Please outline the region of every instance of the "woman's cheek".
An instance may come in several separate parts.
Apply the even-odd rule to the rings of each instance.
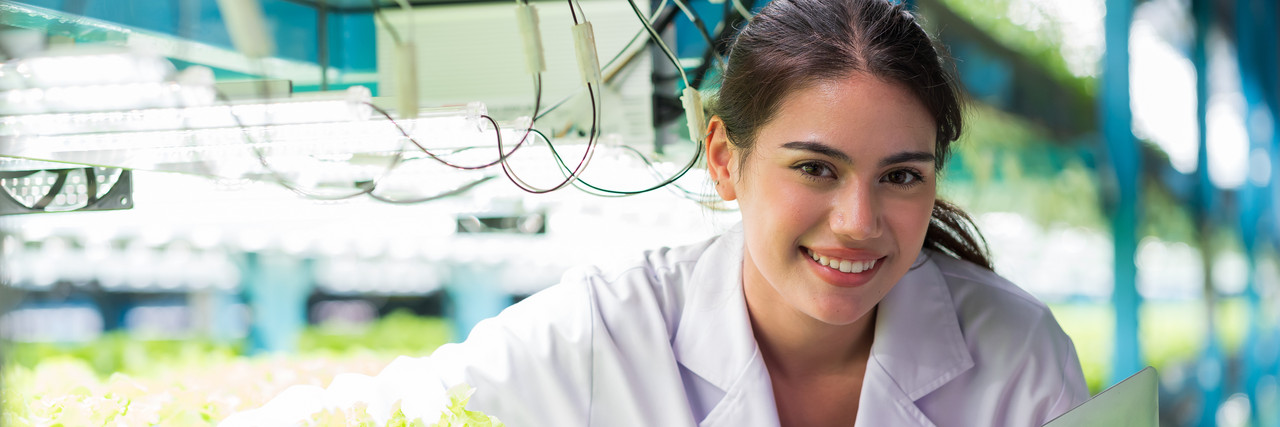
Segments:
[[[931,193],[909,197],[892,199],[886,203],[888,220],[896,224],[894,228],[903,239],[918,234],[922,241],[931,218],[935,198]]]

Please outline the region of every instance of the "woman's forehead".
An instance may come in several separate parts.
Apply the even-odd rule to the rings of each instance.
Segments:
[[[794,91],[786,96],[771,120],[760,129],[759,141],[778,147],[792,141],[812,141],[835,145],[874,145],[932,151],[936,134],[936,124],[924,105],[906,86],[858,73],[848,78],[820,81]]]

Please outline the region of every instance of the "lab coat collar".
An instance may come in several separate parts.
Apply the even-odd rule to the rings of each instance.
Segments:
[[[878,305],[875,337],[870,357],[910,400],[917,400],[940,387],[974,366],[960,327],[952,297],[941,271],[931,257],[946,256],[930,250],[923,250],[912,267]]]
[[[757,358],[758,348],[755,341],[741,288],[741,268],[744,250],[742,228],[740,223],[716,239],[699,258],[685,289],[685,302],[673,343],[673,348],[678,362],[688,369],[722,390],[728,390],[746,370],[748,363]]]
[[[744,247],[742,225],[739,223],[714,241],[700,257],[685,288],[685,302],[672,345],[677,361],[687,369],[726,393],[699,424],[704,427],[754,425],[779,425],[769,374],[754,338],[741,286],[741,270]]]

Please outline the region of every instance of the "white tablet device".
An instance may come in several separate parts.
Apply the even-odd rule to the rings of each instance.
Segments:
[[[1047,423],[1044,427],[1111,426],[1138,427],[1158,427],[1158,377],[1154,368],[1146,367],[1137,373],[1098,394],[1089,400]]]

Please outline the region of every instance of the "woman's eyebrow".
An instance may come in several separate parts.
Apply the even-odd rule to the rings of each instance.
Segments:
[[[827,156],[846,163],[852,163],[852,159],[847,155],[841,151],[827,145],[818,142],[810,141],[794,141],[783,144],[783,148],[808,151]]]
[[[830,146],[818,142],[810,141],[794,141],[783,144],[782,148],[807,151],[823,155],[847,163],[853,163],[853,160],[845,153]],[[904,151],[889,156],[882,159],[879,163],[879,167],[883,167],[899,163],[920,162],[927,162],[932,163],[936,161],[936,157],[933,153],[924,151]]]
[[[894,154],[886,157],[879,162],[879,166],[882,167],[900,163],[919,162],[927,162],[932,163],[936,162],[936,157],[933,153],[921,151],[908,151]]]

